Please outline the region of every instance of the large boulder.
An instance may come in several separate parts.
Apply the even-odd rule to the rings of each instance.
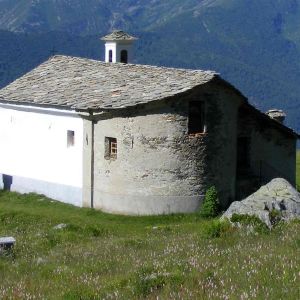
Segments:
[[[289,182],[282,178],[276,178],[245,199],[241,201],[233,202],[226,212],[223,214],[222,218],[227,218],[230,220],[233,214],[248,215],[252,215],[256,216],[266,224],[270,229],[271,227],[275,216],[281,220],[288,221],[293,219],[300,218],[300,195],[294,187]]]

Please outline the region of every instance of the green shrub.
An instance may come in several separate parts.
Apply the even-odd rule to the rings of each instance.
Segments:
[[[230,220],[234,223],[240,223],[244,225],[251,225],[264,224],[257,216],[253,215],[235,214],[233,214]]]
[[[70,224],[66,224],[68,225],[60,231],[62,232],[64,231],[73,232],[78,234],[82,234],[86,236],[100,237],[104,237],[108,235],[109,233],[107,229],[99,226],[89,225],[82,225],[82,226],[71,223]]]
[[[132,238],[128,239],[125,239],[123,242],[123,244],[125,247],[138,249],[142,249],[145,244],[145,240],[141,239]]]
[[[143,267],[135,274],[134,285],[135,294],[140,296],[145,297],[154,292],[163,289],[166,285],[173,289],[178,287],[182,284],[184,280],[182,274],[177,272],[165,273],[158,270],[152,267]]]
[[[62,241],[62,234],[52,231],[51,231],[49,232],[45,235],[46,240],[45,238],[45,240],[46,244],[52,248],[61,243]]]
[[[95,226],[89,225],[84,228],[85,230],[85,234],[87,234],[94,237],[105,237],[109,235],[109,231],[105,228],[99,226]]]
[[[143,268],[136,274],[135,287],[136,293],[145,297],[146,296],[155,290],[161,289],[166,283],[166,277],[160,274],[155,270],[151,268]]]
[[[220,206],[217,190],[216,190],[215,186],[211,186],[206,192],[204,200],[200,210],[200,216],[206,218],[212,218],[217,216],[219,212]]]
[[[298,247],[300,250],[300,239],[296,239],[295,241],[295,245],[297,249]]]
[[[272,226],[277,226],[279,224],[282,219],[282,213],[279,211],[275,209],[274,209],[272,210],[271,210],[269,214],[270,220]]]
[[[232,231],[232,227],[229,221],[223,220],[211,220],[211,221],[204,225],[204,233],[207,238],[218,238],[223,236]]]
[[[252,215],[233,214],[230,220],[233,223],[240,223],[241,225],[252,226],[255,232],[260,233],[269,233],[270,230],[269,229],[265,223],[256,216]]]
[[[101,299],[94,293],[96,292],[91,291],[80,286],[73,290],[66,292],[63,298],[63,299],[68,300],[92,300]]]

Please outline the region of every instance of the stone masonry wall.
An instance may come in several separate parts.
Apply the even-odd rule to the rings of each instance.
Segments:
[[[260,118],[248,111],[242,110],[239,119],[239,136],[245,136],[249,137],[250,143],[249,147],[250,159],[250,167],[252,172],[263,180],[268,181],[276,177],[282,177],[289,181],[293,185],[295,185],[296,165],[296,138],[291,137],[291,136],[275,127],[273,123]]]
[[[197,210],[201,202],[206,189],[213,184],[218,187],[224,206],[234,198],[235,185],[237,121],[237,110],[241,100],[232,92],[216,82],[208,85],[195,89],[187,95],[116,112],[99,117],[94,128],[94,207],[106,211],[115,213],[144,215],[183,212],[191,212]],[[207,132],[203,134],[188,135],[188,104],[189,100],[206,100]],[[117,159],[105,159],[105,137],[117,138],[118,150]]]

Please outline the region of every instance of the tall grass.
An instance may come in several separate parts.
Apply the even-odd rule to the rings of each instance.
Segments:
[[[226,224],[220,225],[217,220],[203,221],[197,214],[154,217],[133,217],[115,216],[88,209],[80,209],[49,200],[42,196],[33,194],[21,195],[14,193],[0,192],[0,236],[14,236],[17,241],[14,251],[0,254],[0,299],[142,299],[240,299],[300,299],[300,241],[299,237],[300,221],[280,226],[270,233],[254,231],[247,229],[234,229]],[[61,229],[53,229],[56,225],[63,223],[67,226]]]

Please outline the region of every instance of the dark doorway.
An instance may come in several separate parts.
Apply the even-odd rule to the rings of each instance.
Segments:
[[[128,63],[128,54],[127,50],[122,50],[121,53],[121,63]]]
[[[2,177],[3,181],[4,190],[8,190],[9,192],[11,190],[11,186],[13,181],[13,177],[9,175],[3,174],[3,179]]]
[[[246,168],[250,166],[250,138],[248,137],[239,137],[237,143],[237,169]]]

